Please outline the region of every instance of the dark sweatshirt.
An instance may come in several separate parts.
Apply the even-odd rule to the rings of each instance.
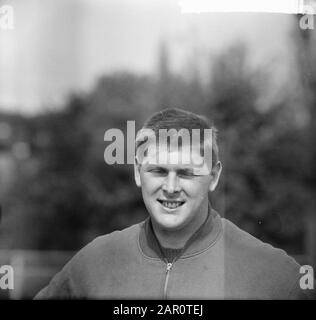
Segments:
[[[120,299],[298,299],[305,299],[311,292],[299,288],[299,280],[302,275],[298,272],[300,267],[293,258],[289,257],[284,251],[262,242],[239,228],[231,222],[219,216],[215,211],[211,210],[207,219],[190,241],[180,253],[180,257],[175,255],[172,263],[162,256],[162,251],[152,230],[149,218],[139,224],[134,225],[122,231],[118,231],[97,238],[77,253],[40,293],[34,298],[39,299],[61,298]]]

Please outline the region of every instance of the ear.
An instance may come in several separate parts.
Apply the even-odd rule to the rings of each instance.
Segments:
[[[209,189],[212,193],[214,191],[218,183],[222,169],[222,166],[220,161],[218,161],[215,166],[213,166],[211,173],[211,180],[212,178]]]
[[[141,170],[140,164],[138,164],[137,160],[135,157],[134,166],[134,174],[135,182],[138,187],[141,187],[140,172],[140,168]]]

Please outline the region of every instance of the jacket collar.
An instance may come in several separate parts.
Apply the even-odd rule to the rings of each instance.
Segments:
[[[215,243],[222,231],[221,219],[219,215],[216,211],[211,208],[209,203],[209,211],[207,219],[205,221],[195,234],[189,239],[184,251],[180,259],[184,258],[203,252]],[[151,223],[150,216],[141,224],[139,238],[139,242],[140,248],[144,255],[151,258],[158,258],[162,259],[159,244],[153,231]]]

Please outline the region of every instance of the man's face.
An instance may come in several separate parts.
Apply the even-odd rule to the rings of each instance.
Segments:
[[[195,228],[195,226],[201,224],[207,213],[208,199],[208,192],[211,186],[218,177],[210,174],[197,175],[194,164],[182,164],[175,161],[170,161],[165,163],[150,161],[140,165],[135,168],[137,186],[141,186],[143,199],[146,207],[155,225],[162,229],[171,231],[175,230]],[[187,148],[174,151],[167,151],[170,158],[177,159],[183,159],[185,152],[189,152]],[[198,157],[196,148],[192,148],[192,158]]]

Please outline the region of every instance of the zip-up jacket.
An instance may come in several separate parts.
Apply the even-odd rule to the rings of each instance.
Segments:
[[[284,251],[262,242],[239,228],[228,220],[221,217],[211,208],[208,218],[177,257],[171,262],[166,261],[161,255],[159,245],[151,227],[150,218],[121,231],[117,231],[97,238],[78,252],[36,297],[36,299],[46,299],[57,298],[61,299],[74,298],[107,299],[298,299],[306,297],[306,291],[299,288],[299,281],[302,276],[299,272],[300,267],[293,258],[289,257]]]

